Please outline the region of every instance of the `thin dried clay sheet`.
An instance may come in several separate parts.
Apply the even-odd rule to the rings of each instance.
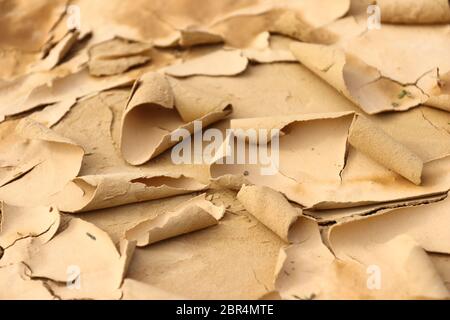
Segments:
[[[432,1],[426,0],[377,0],[376,3],[379,6],[382,13],[381,17],[382,22],[406,24],[427,24],[446,23],[450,23],[450,3],[446,0],[436,0]]]
[[[328,240],[334,253],[340,258],[346,256],[357,257],[363,254],[365,248],[371,245],[383,243],[391,239],[400,234],[406,234],[413,238],[421,247],[430,252],[450,254],[450,232],[448,232],[448,226],[450,219],[450,199],[446,198],[445,200],[425,205],[388,210],[384,210],[374,215],[366,217],[361,217],[352,221],[340,223],[331,227],[328,233]]]
[[[420,157],[425,164],[442,158],[450,155],[450,113],[432,108],[423,106],[415,108],[406,112],[381,114],[374,117],[370,117],[373,123],[407,148]]]
[[[424,250],[418,246],[412,239],[404,235],[385,243],[370,247],[366,247],[366,259],[357,261],[351,259],[345,260],[337,260],[322,242],[318,226],[312,219],[304,218],[298,221],[292,232],[301,241],[281,251],[276,272],[277,278],[275,286],[282,298],[287,299],[400,299],[445,299],[450,295],[444,284]],[[371,266],[377,266],[381,272],[381,286],[373,288],[369,284]]]
[[[188,27],[188,28],[180,30],[177,32],[172,34],[166,38],[155,40],[155,46],[160,47],[180,47],[185,48],[192,47],[198,45],[206,45],[219,44],[225,41],[220,35],[210,32],[205,29],[194,27]]]
[[[293,63],[272,63],[268,64],[250,65],[245,73],[234,77],[214,77],[198,76],[177,80],[182,84],[188,85],[216,96],[226,96],[229,100],[233,107],[233,113],[229,116],[234,119],[265,117],[295,115],[313,113],[326,113],[350,111],[359,111],[360,109],[301,64]],[[317,99],[318,95],[322,99]]]
[[[94,45],[89,50],[89,54],[90,58],[89,63],[89,73],[94,76],[109,76],[123,73],[134,67],[140,66],[147,63],[151,60],[151,45],[144,43],[133,42],[122,38],[116,38]]]
[[[284,196],[277,192],[267,187],[249,186],[243,186],[237,195],[237,199],[243,204],[244,208],[263,224],[285,241],[289,242],[288,236],[290,229],[301,213],[301,210],[298,210],[291,206]]]
[[[17,125],[15,133],[2,144],[2,169],[19,169],[19,174],[17,174],[0,188],[0,199],[12,205],[25,206],[50,205],[52,195],[62,190],[67,183],[76,177],[80,169],[84,153],[83,149],[70,140],[60,136],[53,131],[30,119],[25,118]],[[27,197],[22,196],[26,193]]]
[[[367,64],[355,56],[346,53],[341,49],[335,46],[327,46],[315,44],[299,43],[295,43],[291,45],[291,49],[298,60],[316,74],[327,82],[337,90],[364,110],[367,114],[374,114],[391,110],[403,111],[419,105],[428,100],[428,97],[419,86],[415,84],[409,85],[403,85],[382,75],[378,69]]]
[[[88,55],[85,49],[79,49],[66,55],[68,56],[60,62],[51,70],[31,73],[27,69],[25,74],[21,74],[16,77],[6,79],[0,82],[1,94],[1,100],[3,104],[17,106],[25,102],[29,95],[37,88],[45,86],[57,80],[65,77],[73,73],[80,71],[88,61]],[[20,64],[16,67],[19,68],[16,72],[20,72]]]
[[[55,67],[62,61],[77,42],[78,41],[79,33],[76,31],[69,31],[50,51],[46,57],[30,67],[29,71],[30,73],[35,72],[39,72],[52,70]]]
[[[294,55],[290,50],[290,45],[293,41],[292,39],[280,36],[275,35],[270,37],[268,40],[269,43],[267,47],[263,47],[249,48],[243,50],[244,55],[251,61],[262,63],[287,62],[293,62],[297,61]]]
[[[208,21],[212,20],[218,16],[229,13],[244,7],[258,4],[261,0],[247,0],[243,3],[237,3],[233,1],[223,1],[219,4],[206,2],[199,6],[190,1],[168,1],[156,0],[151,2],[139,0],[125,6],[120,0],[100,0],[94,3],[88,0],[77,0],[72,3],[78,5],[83,13],[83,18],[81,26],[82,30],[95,30],[94,37],[95,42],[103,41],[115,35],[140,41],[149,41],[162,42],[168,44],[179,36],[179,32],[193,28],[200,29],[208,25]]]
[[[229,103],[221,97],[212,96],[200,90],[191,89],[180,84],[172,85],[166,77],[158,73],[148,73],[138,80],[135,84],[123,115],[121,134],[121,149],[122,155],[127,162],[133,165],[141,165],[178,143],[178,141],[172,141],[172,135],[181,129],[185,129],[192,134],[194,130],[194,120],[200,120],[203,127],[222,119],[232,111]]]
[[[38,207],[28,208],[11,206],[3,203],[1,209],[0,248],[1,252],[0,259],[0,285],[4,288],[9,288],[0,292],[0,298],[4,300],[7,299],[20,300],[53,299],[55,298],[47,288],[42,280],[35,280],[30,278],[30,270],[22,261],[38,246],[50,241],[56,233],[59,227],[60,221],[60,216],[57,210],[51,207]]]
[[[126,239],[130,241],[136,241],[138,247],[144,247],[160,241],[181,235],[204,229],[218,224],[225,212],[225,208],[216,206],[206,199],[204,194],[190,200],[174,210],[158,216],[154,218],[143,221],[131,229],[127,230],[125,234]]]
[[[350,7],[350,1],[326,1],[319,6],[313,1],[293,1],[289,0],[284,3],[286,3],[286,7],[272,13],[271,22],[269,29],[271,32],[283,34],[299,40],[306,41],[311,40],[311,35],[317,29],[331,23],[346,14]]]
[[[0,120],[4,121],[5,117],[14,115],[48,105],[60,102],[65,103],[70,100],[80,99],[80,98],[94,95],[99,92],[117,87],[129,86],[143,73],[164,66],[175,59],[172,54],[161,52],[152,52],[152,63],[136,70],[131,70],[126,73],[108,77],[94,77],[90,76],[87,66],[89,59],[88,53],[86,49],[81,49],[75,56],[55,68],[49,72],[32,73],[13,81],[2,83],[0,87],[0,98],[2,109],[0,112]]]
[[[70,112],[52,128],[59,134],[77,142],[85,150],[86,154],[83,160],[79,176],[88,176],[124,172],[133,172],[133,167],[125,165],[126,163],[121,157],[112,139],[113,131],[118,124],[120,126],[121,114],[115,114],[114,110],[118,109],[122,110],[126,103],[129,94],[128,90],[116,90],[114,91],[101,93],[92,97],[80,100],[76,105],[71,108]],[[35,113],[30,116],[33,117]]]
[[[141,222],[150,219],[154,218],[165,213],[165,212],[172,211],[178,206],[194,197],[197,194],[187,194],[184,195],[144,202],[136,203],[91,211],[77,215],[72,215],[70,216],[81,218],[95,225],[108,233],[114,243],[117,245],[123,240],[125,232]]]
[[[53,127],[55,125],[64,118],[64,117],[71,109],[77,102],[73,99],[68,99],[48,106],[41,110],[35,112],[28,117],[35,121],[40,123],[49,128]]]
[[[168,75],[179,77],[186,77],[198,75],[213,76],[235,76],[245,71],[248,65],[248,59],[246,58],[241,50],[220,50],[186,61],[180,64],[171,66],[165,69],[164,72]]]
[[[115,37],[111,39],[104,42],[95,44],[89,48],[89,54],[90,58],[94,60],[98,59],[111,60],[129,56],[142,55],[148,53],[152,48],[151,44],[138,42],[119,37]]]
[[[125,172],[121,173],[77,177],[66,185],[63,190],[54,197],[53,201],[60,210],[66,212],[82,212],[112,207],[137,202],[141,202],[174,196],[204,190],[207,186],[191,178],[180,175],[162,174],[146,175],[142,173],[129,173]]]
[[[0,247],[6,250],[14,245],[17,241],[27,238],[34,237],[39,237],[44,243],[48,241],[54,236],[60,225],[60,214],[54,207],[30,207],[32,208],[16,207],[2,203],[1,209],[0,232]]]
[[[370,30],[358,36],[343,42],[341,46],[346,52],[357,57],[369,65],[379,70],[382,75],[397,82],[421,87],[428,98],[425,103],[433,106],[440,97],[440,103],[435,106],[446,110],[450,108],[450,101],[441,98],[439,85],[441,85],[450,69],[450,63],[448,57],[450,50],[450,27],[446,25],[411,26],[389,25],[385,24],[380,30]],[[398,96],[403,97],[404,100],[404,93]],[[414,94],[410,91],[409,95]]]
[[[47,279],[47,284],[56,295],[64,299],[119,299],[121,295],[120,287],[132,253],[133,245],[124,242],[119,252],[107,234],[95,226],[80,219],[71,219],[65,229],[49,242],[39,247],[25,262],[30,268],[32,278]],[[79,288],[67,286],[68,283],[79,284]]]
[[[250,140],[250,144],[258,144],[259,148],[263,148],[262,141],[258,141],[258,138],[265,138],[265,141],[270,142],[272,130],[280,130],[280,153],[279,168],[282,173],[301,180],[312,180],[321,178],[325,181],[339,180],[339,173],[344,167],[344,160],[348,131],[355,114],[351,112],[338,112],[336,113],[293,115],[288,116],[241,119],[232,120],[230,126],[233,131],[233,139],[248,141],[248,129],[267,130],[268,137],[256,137],[257,141]],[[222,162],[224,169],[237,167],[241,166],[228,164],[228,159]],[[299,168],[297,161],[304,158],[303,168]],[[221,161],[222,153],[218,152],[216,161]],[[313,169],[321,167],[321,172]],[[329,156],[321,156],[326,152]],[[330,136],[334,138],[323,139]],[[217,178],[217,173],[212,175]],[[237,155],[231,154],[232,158]],[[322,168],[324,164],[327,169]],[[267,149],[271,148],[270,143]],[[300,149],[305,152],[300,153]],[[251,168],[252,164],[247,166]]]
[[[269,31],[273,33],[285,35],[296,39],[305,41],[310,40],[314,31],[333,22],[343,16],[348,12],[350,5],[350,1],[346,0],[332,1],[327,0],[322,2],[320,6],[317,6],[317,2],[309,0],[301,1],[284,0],[286,1],[263,1],[258,5],[243,8],[222,16],[218,18],[211,24],[209,29],[222,35],[227,44],[237,47],[243,48],[248,46],[262,32]]]
[[[384,202],[347,208],[342,208],[323,210],[305,210],[305,215],[313,217],[321,224],[326,224],[324,225],[349,221],[364,216],[375,214],[383,210],[416,206],[441,201],[447,197],[447,192],[435,195],[421,197],[413,199]]]
[[[89,75],[88,69],[84,68],[82,70],[64,77],[52,80],[50,84],[46,83],[41,84],[39,83],[35,86],[31,85],[32,89],[24,95],[18,96],[16,100],[6,100],[3,104],[4,106],[0,113],[0,120],[4,120],[5,117],[19,114],[31,110],[35,108],[60,102],[79,98],[106,90],[131,84],[135,80],[135,76],[129,74],[125,74],[113,77],[101,78],[95,78]]]
[[[353,122],[349,132],[349,143],[358,150],[367,156],[386,167],[398,173],[410,181],[417,185],[421,185],[421,177],[424,164],[421,158],[375,125],[369,120],[362,116],[357,116]]]
[[[42,245],[50,241],[56,234],[63,222],[63,218],[55,208],[51,207],[17,207],[3,204],[4,208],[2,222],[2,230],[0,233],[1,244],[0,249],[1,253],[0,258],[0,268],[7,266],[20,264],[27,259]]]
[[[316,29],[311,33],[307,42],[327,45],[345,43],[349,40],[361,35],[362,34],[367,31],[367,15],[365,9],[363,14],[349,15],[324,26],[320,28]],[[368,4],[363,8],[366,9]]]

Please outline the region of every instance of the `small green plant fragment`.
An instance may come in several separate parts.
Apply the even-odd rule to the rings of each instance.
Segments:
[[[403,90],[399,93],[398,98],[398,99],[402,99],[407,96],[407,97],[411,97],[412,96],[410,92],[406,90]]]

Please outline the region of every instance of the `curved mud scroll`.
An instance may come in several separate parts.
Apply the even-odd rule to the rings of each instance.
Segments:
[[[150,175],[146,175],[142,173],[119,173],[115,174],[110,174],[78,177],[71,181],[56,197],[55,202],[60,210],[66,212],[81,212],[113,207],[127,204],[158,199],[204,190],[208,187],[194,179],[179,175],[158,174]]]
[[[201,121],[201,126],[205,127],[227,116],[231,111],[231,104],[221,97],[217,97],[197,89],[192,89],[181,83],[177,83],[158,73],[147,73],[135,83],[122,120],[121,137],[121,152],[126,161],[133,165],[140,165],[145,163],[178,143],[180,139],[172,139],[183,129],[194,134],[194,120]]]
[[[216,206],[209,201],[205,199],[205,193],[188,201],[180,206],[172,212],[168,212],[151,219],[145,220],[126,232],[126,238],[130,241],[137,241],[137,246],[142,247],[167,239],[180,235],[203,229],[216,225],[223,216],[225,212],[225,208]]]
[[[363,116],[356,116],[350,129],[349,138],[349,143],[358,150],[377,162],[394,171],[417,185],[421,185],[421,178],[424,163],[420,157],[398,142],[385,132]]]
[[[380,8],[381,14],[381,21],[383,22],[405,24],[427,24],[450,23],[450,3],[446,0],[432,0],[434,1],[426,0],[377,0],[377,4]]]
[[[237,196],[238,200],[242,203],[246,210],[258,219],[262,223],[285,241],[289,243],[289,231],[300,215],[301,211],[294,208],[281,193],[267,187],[249,186],[243,186]]]

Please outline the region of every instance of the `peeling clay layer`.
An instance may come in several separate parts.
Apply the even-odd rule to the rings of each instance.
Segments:
[[[450,6],[447,0],[218,0],[214,1],[188,0],[75,0],[0,0],[0,289],[0,300],[316,300],[339,299],[371,300],[450,299],[450,59]]]

